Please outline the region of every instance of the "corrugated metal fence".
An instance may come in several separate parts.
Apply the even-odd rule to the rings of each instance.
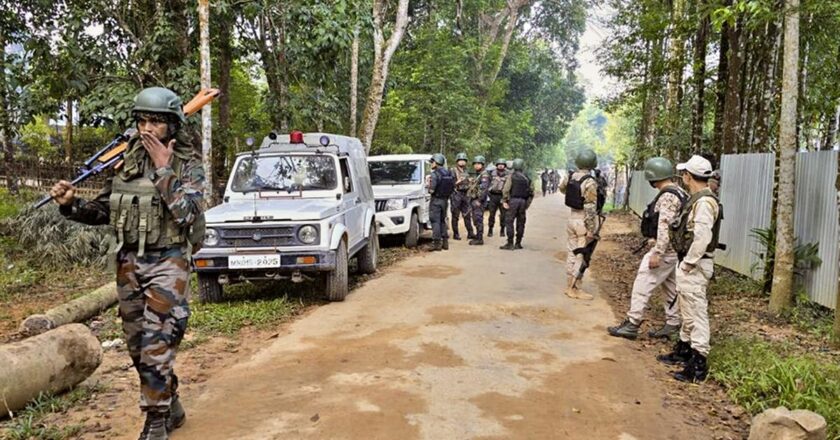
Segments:
[[[834,186],[838,171],[838,151],[822,151],[797,154],[796,174],[795,233],[799,243],[819,243],[819,253],[822,263],[818,268],[810,271],[803,281],[811,300],[829,308],[836,307],[840,256],[840,232],[838,228],[838,195]],[[721,197],[725,218],[721,226],[721,242],[727,244],[727,250],[716,252],[716,263],[745,275],[759,277],[762,273],[754,270],[760,262],[760,254],[765,251],[752,235],[752,229],[769,227],[771,222],[773,179],[775,163],[774,153],[761,154],[724,155],[721,161],[722,186]],[[644,180],[642,172],[633,172],[628,203],[633,211],[640,215],[657,191]]]
[[[798,154],[796,168],[795,229],[795,235],[801,244],[812,243],[819,243],[819,255],[823,264],[809,272],[803,281],[810,298],[818,303],[831,308],[836,306],[838,283],[838,227],[837,195],[835,184],[837,173],[838,151],[820,151]]]
[[[771,215],[775,160],[775,155],[771,153],[761,154],[724,155],[721,161],[722,186],[720,195],[724,213],[724,220],[721,224],[721,233],[720,242],[726,244],[727,250],[716,252],[716,263],[742,274],[756,278],[761,276],[761,271],[754,270],[761,261],[760,254],[764,252],[763,248],[753,236],[752,230],[758,228],[768,228],[771,223]]]

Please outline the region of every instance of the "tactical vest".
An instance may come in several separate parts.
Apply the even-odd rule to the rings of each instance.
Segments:
[[[654,199],[647,207],[642,216],[641,225],[641,232],[644,237],[653,239],[657,238],[660,213],[655,208],[660,198],[666,193],[672,194],[678,198],[682,206],[688,198],[688,195],[682,190],[677,187],[671,186],[666,186],[660,191]]]
[[[475,199],[479,198],[481,195],[481,188],[482,178],[487,174],[483,169],[482,171],[470,174],[469,185],[468,192],[467,193],[468,197]]]
[[[194,245],[203,242],[205,220],[203,213],[197,218],[191,228],[182,228],[177,225],[154,183],[150,177],[154,170],[139,141],[136,139],[130,142],[123,166],[112,180],[112,187],[109,201],[110,207],[110,224],[115,229],[117,240],[116,252],[124,247],[137,248],[137,256],[143,256],[146,249],[161,249],[189,244]],[[183,166],[192,156],[192,150],[179,142],[175,148],[172,165],[177,177],[180,178]]]
[[[444,168],[439,168],[434,171],[436,175],[437,179],[433,197],[446,199],[449,198],[454,191],[455,187],[455,179],[452,173],[448,170]]]
[[[523,174],[516,171],[510,178],[512,179],[511,183],[510,198],[528,199],[532,196],[531,191],[531,183],[529,178]]]
[[[497,170],[494,170],[491,174],[492,179],[490,189],[490,193],[501,194],[505,184],[506,179],[509,178],[509,174],[507,172],[501,173]]]
[[[567,187],[565,197],[565,203],[569,208],[580,210],[584,209],[585,201],[582,190],[584,181],[594,178],[589,174],[582,176],[579,180],[571,179],[570,177]]]
[[[451,170],[457,183],[458,179],[464,178],[461,182],[456,185],[456,190],[461,191],[467,191],[469,187],[469,176],[467,170],[462,170],[456,167]]]
[[[710,189],[706,188],[690,196],[691,197],[684,203],[679,215],[671,224],[669,229],[670,241],[681,262],[687,254],[691,246],[694,239],[694,232],[688,230],[689,222],[694,220],[689,218],[693,210],[694,206],[701,198],[706,197],[712,198],[718,207],[718,214],[715,220],[712,230],[712,239],[705,251],[707,253],[712,253],[718,248],[720,225],[722,217],[722,209],[717,198]]]

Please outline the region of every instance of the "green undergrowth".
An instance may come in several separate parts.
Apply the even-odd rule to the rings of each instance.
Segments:
[[[784,343],[772,343],[752,338],[740,337],[729,337],[714,344],[710,359],[710,368],[713,378],[725,386],[730,397],[753,415],[770,408],[784,406],[790,409],[804,409],[813,411],[825,417],[828,424],[829,439],[840,440],[840,365],[828,357],[799,353],[791,346]]]
[[[84,428],[80,425],[51,424],[44,421],[50,415],[66,412],[77,405],[87,401],[95,394],[101,391],[101,386],[80,386],[67,393],[58,396],[50,395],[41,395],[4,425],[0,425],[0,438],[11,440],[28,440],[32,439],[45,440],[63,440],[77,437]]]
[[[709,286],[709,296],[743,296],[756,297],[763,296],[762,286],[760,282],[731,270],[719,266],[715,266],[715,276]]]

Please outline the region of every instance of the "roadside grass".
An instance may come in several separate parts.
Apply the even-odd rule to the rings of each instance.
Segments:
[[[794,306],[785,314],[785,318],[795,327],[800,331],[807,333],[823,341],[829,341],[833,333],[833,311],[819,304],[812,302],[808,299],[807,294],[804,290],[800,290],[797,295],[796,302]]]
[[[754,415],[767,409],[782,406],[792,409],[807,409],[822,415],[828,423],[828,439],[840,439],[840,365],[836,365],[831,359],[801,353],[786,343],[771,343],[753,337],[732,336],[716,342],[710,355],[711,373],[713,378],[724,386],[732,400]]]
[[[64,426],[54,425],[44,422],[44,419],[51,415],[65,412],[77,405],[90,399],[97,393],[102,392],[102,386],[80,386],[67,393],[58,396],[48,395],[42,395],[30,403],[27,407],[6,423],[6,427],[0,427],[0,438],[11,440],[28,440],[32,439],[45,440],[62,440],[74,438],[80,434],[83,429],[83,425],[70,425]]]
[[[760,282],[731,270],[719,266],[715,266],[715,277],[709,285],[709,296],[733,295],[755,297],[763,296],[762,286]]]

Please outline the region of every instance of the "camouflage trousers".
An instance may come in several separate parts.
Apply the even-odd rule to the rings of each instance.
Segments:
[[[119,252],[117,259],[117,289],[119,301],[119,311],[130,356],[140,379],[140,406],[143,411],[164,411],[168,409],[172,399],[177,393],[177,377],[173,370],[177,349],[185,333],[190,312],[188,303],[190,267],[185,250],[177,248],[160,251],[146,251],[144,256],[138,257],[135,251],[124,250]]]
[[[567,245],[566,271],[569,282],[575,278],[583,262],[583,256],[574,254],[575,249],[586,247],[586,235],[587,231],[585,225],[583,215],[576,216],[573,211],[567,223]]]
[[[458,226],[459,220],[459,213],[463,218],[468,235],[473,235],[473,229],[470,214],[470,204],[466,192],[458,191],[454,191],[450,198],[450,207],[452,215],[451,224],[453,235],[456,237],[460,235]]]
[[[714,263],[711,258],[704,258],[698,261],[698,265],[689,272],[683,271],[678,263],[676,271],[676,286],[678,298],[678,304],[682,320],[680,335],[681,341],[690,343],[691,347],[704,356],[708,356],[710,349],[710,329],[708,313],[708,303],[706,293],[708,285],[713,275]]]
[[[666,324],[680,326],[680,317],[679,310],[674,300],[676,296],[676,275],[677,255],[673,253],[662,255],[660,259],[660,264],[657,268],[651,269],[649,263],[653,250],[649,250],[642,259],[634,283],[631,296],[631,304],[627,316],[636,326],[642,322],[644,312],[653,293],[661,285],[666,293],[664,307],[666,318]]]
[[[482,199],[470,199],[470,205],[472,216],[472,222],[476,237],[480,239],[483,238],[484,230],[484,213],[485,203]]]

